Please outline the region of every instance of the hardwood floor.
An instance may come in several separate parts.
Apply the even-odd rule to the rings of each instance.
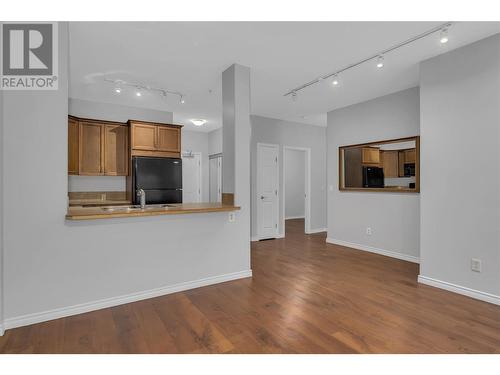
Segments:
[[[286,238],[252,243],[252,261],[253,277],[206,287],[6,331],[0,339],[0,353],[500,353],[500,307],[427,286],[417,284],[418,265],[390,258],[325,243],[325,234],[303,235],[303,220],[288,220]]]

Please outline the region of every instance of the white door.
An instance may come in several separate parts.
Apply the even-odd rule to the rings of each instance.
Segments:
[[[278,159],[279,145],[257,144],[257,187],[258,233],[259,239],[276,238],[278,235],[278,186],[279,182]]]
[[[189,155],[183,155],[182,158],[183,165],[182,172],[183,203],[192,203],[201,202],[201,153],[193,153]]]
[[[218,156],[210,159],[209,166],[210,194],[210,202],[221,202],[222,190],[222,156]]]

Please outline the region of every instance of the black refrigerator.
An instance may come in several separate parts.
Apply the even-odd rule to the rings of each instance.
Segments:
[[[138,157],[133,157],[132,162],[132,197],[134,204],[139,204],[140,200],[137,194],[138,189],[143,189],[146,196],[146,204],[182,203],[182,159],[178,158],[139,157]]]

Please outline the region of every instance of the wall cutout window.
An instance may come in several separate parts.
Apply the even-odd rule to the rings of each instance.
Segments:
[[[420,168],[419,158],[420,154],[420,141],[419,136],[381,141],[339,147],[339,190],[381,192],[411,192],[418,193],[420,188],[420,178],[419,174]]]

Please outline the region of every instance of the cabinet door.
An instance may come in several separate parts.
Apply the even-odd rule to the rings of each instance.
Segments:
[[[159,151],[180,152],[181,145],[180,144],[180,129],[178,128],[162,126],[157,126],[157,137],[156,150]]]
[[[68,174],[73,175],[78,175],[79,171],[79,125],[77,120],[70,118],[68,120]]]
[[[132,148],[137,150],[141,150],[154,151],[156,148],[157,126],[153,125],[132,123],[131,126],[131,138]]]
[[[404,177],[404,173],[405,155],[405,151],[398,151],[398,176],[400,177]]]
[[[416,161],[416,151],[415,149],[411,149],[409,150],[405,150],[405,163],[415,163]]]
[[[126,176],[128,173],[128,127],[120,125],[104,125],[104,138],[105,142],[104,153],[104,171],[105,175],[118,176]]]
[[[79,175],[104,175],[103,156],[104,143],[103,128],[101,124],[81,121],[79,128]]]
[[[362,163],[365,164],[379,164],[380,162],[380,152],[378,148],[370,147],[366,147],[362,149]]]
[[[394,178],[398,177],[399,173],[398,156],[398,151],[383,151],[382,153],[381,151],[383,169],[384,173],[384,177],[389,178]]]

